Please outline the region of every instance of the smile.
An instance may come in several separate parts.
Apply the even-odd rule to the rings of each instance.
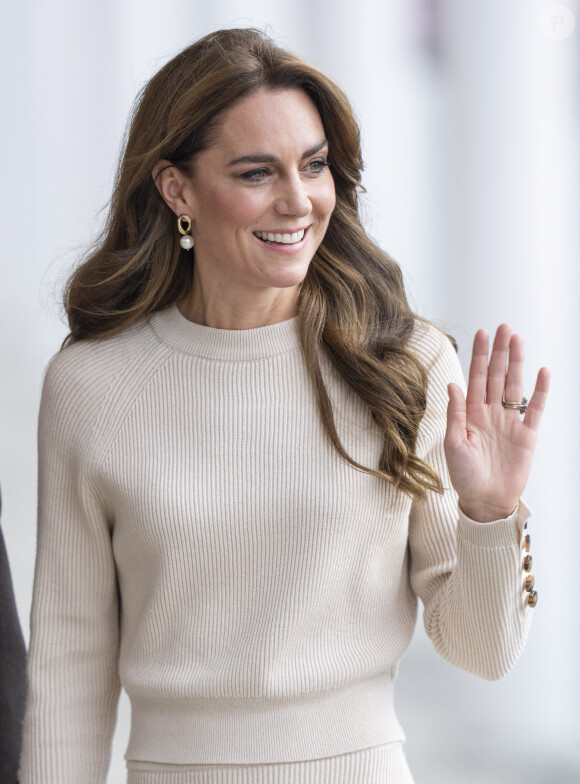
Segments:
[[[263,241],[272,243],[285,244],[295,244],[299,242],[303,239],[306,230],[300,230],[293,233],[280,233],[258,232],[254,232],[254,235]]]

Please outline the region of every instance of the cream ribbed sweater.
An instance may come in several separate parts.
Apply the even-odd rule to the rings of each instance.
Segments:
[[[417,505],[383,481],[356,470],[342,460],[326,439],[299,344],[295,319],[248,331],[217,330],[189,322],[173,306],[107,340],[77,343],[56,355],[47,372],[42,398],[39,433],[40,468],[38,554],[31,628],[30,685],[21,780],[25,784],[94,784],[105,782],[120,682],[132,701],[132,727],[127,759],[163,763],[272,763],[328,757],[404,739],[393,708],[393,687],[398,661],[412,639],[418,595],[425,605],[424,624],[439,653],[452,663],[486,678],[500,678],[514,663],[525,641],[530,613],[524,601],[519,536],[527,511],[524,506],[508,520],[479,525],[460,515],[452,489]],[[418,451],[449,483],[442,446],[449,380],[462,382],[458,360],[448,341],[432,327],[419,326],[411,344],[430,369],[428,409],[421,426]],[[377,466],[382,440],[366,408],[324,357],[323,365],[341,439],[350,455],[365,465]]]

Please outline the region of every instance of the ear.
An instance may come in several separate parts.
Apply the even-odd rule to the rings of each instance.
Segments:
[[[188,183],[188,178],[174,165],[169,161],[161,159],[154,166],[152,176],[159,193],[170,208],[176,215],[189,214],[191,210],[185,191]]]

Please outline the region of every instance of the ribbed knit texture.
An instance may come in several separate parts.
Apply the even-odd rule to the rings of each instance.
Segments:
[[[306,761],[331,758],[404,740],[393,706],[393,687],[398,661],[412,639],[418,596],[425,602],[425,626],[439,653],[450,662],[486,678],[498,678],[512,667],[525,641],[530,613],[525,605],[519,539],[527,510],[522,504],[510,519],[478,525],[459,514],[443,453],[448,381],[463,382],[456,356],[449,342],[434,328],[418,325],[412,345],[430,369],[428,409],[421,425],[418,453],[439,471],[448,490],[416,505],[384,481],[358,471],[341,459],[326,438],[300,347],[295,319],[253,330],[218,330],[191,323],[174,306],[105,341],[77,343],[56,355],[46,375],[39,422],[39,521],[37,565],[31,623],[30,684],[21,779],[23,784],[104,784],[121,682],[132,702],[132,729],[126,758],[145,763],[193,765],[230,766],[215,778],[182,780],[244,783],[246,766],[279,765],[284,774],[252,778],[257,782],[310,782]],[[323,355],[323,367],[343,445],[356,461],[377,466],[382,438],[365,407]],[[362,764],[344,782],[369,784]],[[403,784],[409,775],[401,766],[399,778],[385,777],[384,782]],[[143,772],[139,784],[167,781]]]
[[[400,743],[391,743],[356,752],[312,761],[251,766],[184,766],[129,762],[128,784],[289,784],[352,784],[357,781],[366,784],[414,784]]]

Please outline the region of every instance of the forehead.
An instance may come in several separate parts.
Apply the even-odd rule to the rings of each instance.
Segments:
[[[226,156],[246,152],[258,152],[271,153],[296,150],[301,153],[324,139],[324,128],[318,111],[313,101],[303,90],[297,89],[272,90],[261,89],[242,100],[224,113],[220,123],[213,143],[209,149]]]

